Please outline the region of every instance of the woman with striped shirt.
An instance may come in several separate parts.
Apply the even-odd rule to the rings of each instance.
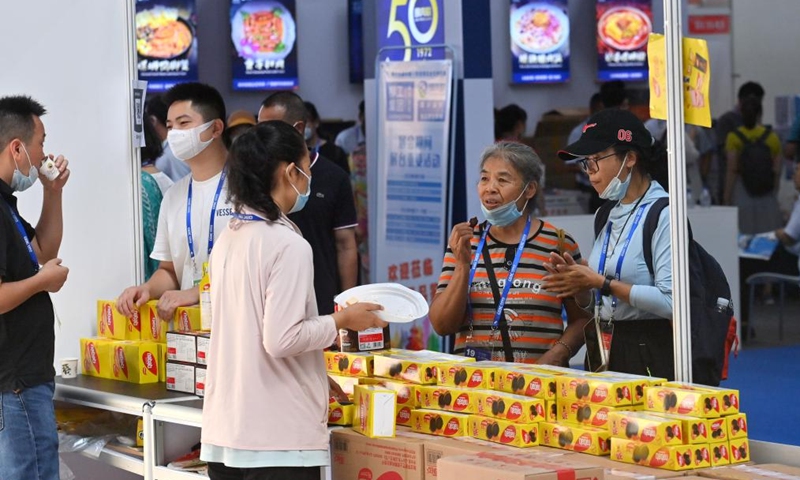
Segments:
[[[565,365],[583,343],[583,328],[589,316],[570,299],[561,299],[543,288],[543,278],[547,273],[543,265],[552,252],[567,252],[574,258],[581,258],[578,246],[570,236],[552,225],[534,217],[533,212],[543,170],[542,162],[533,149],[521,143],[498,142],[483,151],[480,167],[481,172],[478,190],[483,214],[487,221],[479,225],[476,220],[455,225],[451,233],[436,294],[430,309],[430,318],[435,331],[441,335],[456,334],[455,352],[483,360],[502,360],[526,363],[543,363]],[[565,330],[562,319],[562,307],[566,308],[568,322]]]

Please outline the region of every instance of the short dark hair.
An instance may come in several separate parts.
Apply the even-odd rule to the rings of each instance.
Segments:
[[[519,122],[527,122],[527,113],[523,108],[516,104],[512,103],[498,110],[495,110],[494,116],[495,126],[495,138],[498,139],[502,138],[508,133],[512,131]]]
[[[604,108],[604,105],[602,95],[598,92],[593,94],[590,100],[590,110],[591,114],[597,113]]]
[[[289,91],[280,91],[272,94],[265,99],[262,103],[262,108],[269,108],[280,107],[285,110],[284,121],[290,124],[302,121],[303,122],[307,121],[308,114],[302,98],[296,93]]]
[[[34,117],[40,117],[46,114],[46,110],[40,103],[28,96],[18,95],[20,96],[9,96],[0,98],[0,150],[4,149],[13,139],[19,139],[28,144],[32,139],[34,133],[35,127]]]
[[[275,221],[280,215],[280,209],[271,196],[271,190],[275,183],[276,170],[282,162],[298,163],[308,151],[303,136],[288,123],[275,120],[260,123],[238,137],[231,147],[228,158],[228,183],[229,199],[237,212],[241,212],[245,206],[264,213],[268,219]]]
[[[154,116],[162,126],[166,127],[168,112],[168,106],[165,102],[163,96],[159,95],[155,95],[146,102],[145,109],[146,114]]]
[[[737,97],[740,102],[748,97],[756,97],[759,101],[763,100],[765,94],[765,90],[760,84],[756,82],[748,81],[739,88]]]
[[[304,104],[307,114],[307,120],[309,121],[320,122],[320,117],[318,111],[315,106],[312,102],[305,101]]]
[[[162,142],[158,135],[154,125],[149,121],[144,120],[143,125],[145,142],[145,146],[140,148],[140,160],[143,165],[153,163],[163,154],[163,149]]]
[[[746,128],[751,129],[757,125],[759,118],[763,111],[762,103],[757,96],[747,96],[742,100],[741,107],[741,112],[743,124]]]
[[[621,106],[627,98],[627,93],[625,83],[620,80],[607,81],[601,85],[600,92],[603,104],[605,108],[616,108]]]
[[[205,122],[218,119],[225,123],[227,119],[224,100],[218,90],[211,86],[203,83],[190,82],[175,85],[165,94],[164,101],[168,107],[177,102],[184,101],[189,101],[194,109],[201,114]]]

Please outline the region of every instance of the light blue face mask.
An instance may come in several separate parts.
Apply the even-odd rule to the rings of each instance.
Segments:
[[[492,210],[487,209],[481,202],[481,209],[484,216],[491,225],[502,227],[510,225],[522,216],[528,202],[527,199],[521,211],[516,208],[516,202],[520,199],[527,189],[528,184],[526,184],[517,198],[507,204],[498,207]]]
[[[307,191],[302,195],[297,188],[290,182],[290,184],[295,191],[298,195],[294,205],[288,213],[295,213],[301,211],[306,205],[311,193],[311,177],[310,177],[298,167],[295,164],[294,167],[304,176],[308,179],[308,184]]]
[[[27,150],[23,143],[22,147],[28,159],[30,167],[29,174],[26,176],[21,172],[15,163],[15,169],[10,186],[13,191],[17,192],[21,192],[26,190],[32,186],[38,178],[38,170],[33,166]]]

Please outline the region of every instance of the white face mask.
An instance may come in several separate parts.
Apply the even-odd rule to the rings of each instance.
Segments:
[[[38,178],[38,170],[32,164],[30,157],[23,143],[22,148],[28,160],[30,166],[30,170],[27,176],[21,173],[21,172],[15,162],[15,169],[10,186],[13,191],[17,192],[21,192],[26,190],[32,186]]]
[[[214,119],[202,125],[188,129],[180,130],[174,128],[169,131],[167,139],[169,146],[176,158],[180,160],[185,161],[195,157],[199,154],[212,143],[213,137],[207,141],[202,141],[199,135],[205,131],[213,125]]]
[[[601,199],[607,200],[618,201],[622,199],[625,195],[629,186],[632,174],[632,168],[629,172],[626,180],[622,181],[619,178],[625,166],[627,158],[627,153],[623,160],[622,165],[618,173],[611,181],[601,194],[599,195]]]

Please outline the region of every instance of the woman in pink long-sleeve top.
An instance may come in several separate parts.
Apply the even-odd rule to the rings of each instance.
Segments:
[[[371,312],[381,307],[371,304],[357,304],[332,315],[318,316],[313,286],[312,251],[296,227],[286,216],[303,208],[310,192],[311,173],[309,153],[302,136],[288,124],[274,121],[260,124],[238,138],[231,150],[227,166],[230,197],[235,210],[234,218],[215,244],[209,263],[212,297],[212,332],[203,416],[201,458],[209,462],[209,475],[212,480],[225,479],[319,479],[320,467],[328,464],[327,406],[329,393],[322,350],[333,343],[340,328],[361,329],[386,325]]]

